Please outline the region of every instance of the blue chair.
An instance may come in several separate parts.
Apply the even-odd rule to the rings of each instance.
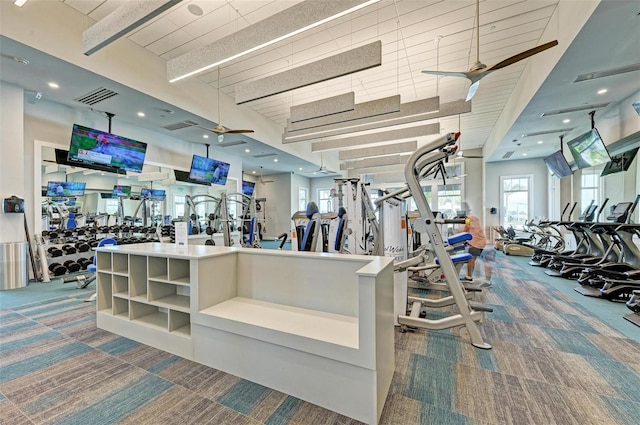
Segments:
[[[66,225],[67,229],[74,229],[77,227],[77,223],[75,219],[75,214],[73,213],[69,213],[69,214]]]

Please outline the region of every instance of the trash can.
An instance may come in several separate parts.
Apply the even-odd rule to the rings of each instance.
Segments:
[[[16,242],[12,243],[0,243],[0,290],[9,290],[27,286],[28,282],[28,247],[27,242]]]

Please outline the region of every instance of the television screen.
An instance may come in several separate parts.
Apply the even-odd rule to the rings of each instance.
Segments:
[[[64,197],[79,196],[83,196],[84,194],[86,183],[84,182],[48,182],[46,196],[55,197]]]
[[[190,179],[198,182],[214,183],[213,184],[225,185],[229,170],[230,164],[212,159],[196,155],[193,156],[189,176]]]
[[[250,197],[252,196],[255,189],[255,184],[256,183],[243,180],[242,181],[242,193],[247,196]]]
[[[580,169],[599,165],[611,161],[607,150],[596,128],[568,142],[567,145],[574,158],[577,165]]]
[[[606,164],[604,169],[600,175],[603,176],[611,174],[628,170],[631,164],[635,158],[639,148],[636,147],[630,150],[617,155],[612,156],[610,162]]]
[[[179,170],[174,170],[174,174],[176,179],[176,181],[189,183],[202,185],[206,186],[210,186],[210,182],[202,182],[195,180],[189,178],[189,172],[187,172]]]
[[[119,185],[115,185],[113,191],[113,195],[116,196],[130,197],[131,195],[131,186]]]
[[[561,150],[559,150],[554,153],[544,158],[544,161],[551,174],[559,178],[565,177],[571,175],[572,171],[568,163]]]
[[[640,101],[637,101],[632,104],[634,108],[638,114],[639,116],[640,114]]]
[[[80,166],[83,164],[95,164],[113,167],[118,169],[140,173],[142,169],[146,152],[147,144],[145,143],[108,133],[74,124],[71,137],[71,142],[68,156],[68,160],[76,163]]]
[[[165,190],[161,189],[153,189],[143,188],[140,195],[141,197],[150,199],[155,200],[164,200],[166,195]]]

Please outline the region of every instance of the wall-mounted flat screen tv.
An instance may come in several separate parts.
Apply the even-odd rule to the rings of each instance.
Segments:
[[[229,171],[230,164],[220,161],[196,155],[193,155],[189,176],[190,179],[199,182],[204,182],[222,185],[225,185]]]
[[[113,191],[113,195],[117,197],[130,197],[131,195],[131,186],[119,185],[115,185]]]
[[[48,182],[47,187],[47,191],[46,196],[53,197],[62,197],[83,196],[85,191],[86,183],[84,182]]]
[[[77,198],[74,197],[70,198],[63,198],[55,197],[50,200],[55,203],[63,204],[66,206],[75,206]]]
[[[147,144],[145,143],[82,126],[74,124],[71,137],[71,141],[68,156],[68,160],[73,162],[80,166],[84,164],[94,164],[112,167],[117,169],[140,173],[142,169],[146,152]]]
[[[165,190],[161,189],[155,189],[143,188],[140,195],[141,197],[153,200],[164,200],[166,196],[166,194]]]
[[[579,169],[600,165],[610,161],[610,157],[606,148],[596,128],[568,142],[567,145],[574,158]]]
[[[246,196],[250,197],[253,195],[255,188],[255,184],[256,183],[243,180],[242,181],[242,193]]]
[[[572,174],[572,171],[562,151],[559,150],[554,153],[544,158],[544,161],[551,174],[559,178],[566,177]]]
[[[637,147],[617,155],[612,156],[610,162],[606,164],[604,169],[600,175],[603,176],[611,174],[628,170],[631,164],[635,158],[639,149]]]

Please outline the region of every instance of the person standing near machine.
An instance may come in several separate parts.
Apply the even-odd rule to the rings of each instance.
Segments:
[[[477,258],[483,256],[483,260],[484,266],[486,283],[482,286],[490,286],[492,271],[489,255],[482,255],[487,243],[487,239],[479,219],[475,214],[471,213],[471,208],[468,202],[462,202],[462,208],[465,212],[466,216],[470,222],[460,230],[471,233],[472,238],[468,243],[469,246],[468,251],[473,257],[467,262],[467,274],[461,280],[469,282],[473,280],[473,274]]]

